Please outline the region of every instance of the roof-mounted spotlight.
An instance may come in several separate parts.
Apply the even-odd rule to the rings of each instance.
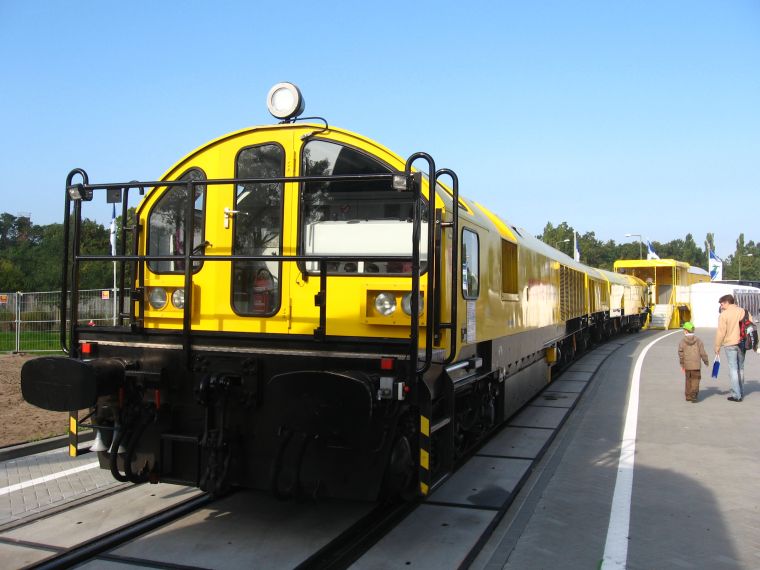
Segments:
[[[296,85],[288,82],[282,82],[273,86],[270,90],[267,97],[267,104],[269,112],[276,118],[285,121],[292,119],[302,114],[305,109],[305,101],[300,91]]]

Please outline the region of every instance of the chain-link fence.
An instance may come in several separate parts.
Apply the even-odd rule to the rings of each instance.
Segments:
[[[60,351],[60,307],[61,295],[59,291],[7,293],[0,293],[0,352]],[[115,325],[117,321],[118,309],[115,291],[111,289],[99,289],[95,290],[81,290],[79,294],[79,302],[78,323],[83,324],[104,325]],[[70,316],[70,300],[69,298],[67,321]],[[128,291],[124,296],[128,298]]]

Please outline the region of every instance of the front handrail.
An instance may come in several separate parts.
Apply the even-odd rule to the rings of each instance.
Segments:
[[[421,216],[420,207],[422,195],[422,186],[421,182],[414,185],[415,198],[414,203],[414,221],[412,241],[413,255],[411,304],[412,322],[410,356],[410,376],[412,367],[417,374],[424,374],[430,367],[432,360],[433,329],[436,318],[436,309],[433,293],[435,286],[436,263],[435,248],[435,163],[432,157],[427,153],[420,152],[410,155],[406,162],[405,173],[408,178],[412,176],[412,164],[418,159],[424,159],[428,164],[428,203],[427,270],[426,321],[425,356],[421,366],[416,366],[419,354],[419,303],[420,281],[419,248],[421,225]]]
[[[69,354],[73,343],[67,346],[66,339],[66,323],[68,292],[68,257],[70,210],[71,199],[67,189],[71,187],[74,176],[78,175],[82,177],[84,186],[89,183],[87,172],[80,168],[72,170],[68,175],[66,181],[66,192],[63,233],[63,252],[61,300],[61,316],[62,320],[60,328],[60,343],[62,351],[66,354]],[[75,209],[76,213],[75,222],[75,240],[78,244],[78,230],[80,222],[81,212],[81,203],[76,201]],[[69,338],[73,340],[75,318],[77,314],[73,307],[78,307],[78,295],[76,299],[72,298],[72,313],[70,334]],[[74,285],[73,264],[72,267],[72,297],[74,297]],[[78,252],[73,252],[74,258]],[[78,282],[76,288],[78,292]]]
[[[189,185],[197,186],[214,185],[234,185],[272,183],[328,182],[372,181],[383,180],[392,180],[394,173],[385,173],[350,175],[318,176],[307,176],[248,178],[236,178],[189,180],[147,181],[138,181],[115,183],[91,184],[87,181],[83,184],[71,184],[71,179],[76,173],[87,175],[82,169],[74,169],[67,178],[66,189],[75,188],[80,188],[84,191],[107,190],[118,190],[126,188],[135,188],[147,191],[151,189],[167,187],[185,187]]]
[[[192,336],[191,317],[194,265],[196,261],[247,261],[291,263],[317,262],[320,283],[319,293],[315,303],[320,309],[319,324],[315,331],[316,340],[325,340],[326,333],[327,264],[331,262],[387,262],[396,261],[412,264],[411,274],[403,276],[412,278],[410,350],[411,375],[424,373],[432,364],[433,330],[438,318],[433,292],[435,287],[436,265],[441,262],[435,259],[435,196],[437,175],[446,174],[453,175],[455,190],[458,194],[456,177],[447,168],[436,173],[433,159],[425,153],[416,153],[407,160],[404,172],[330,176],[311,176],[157,181],[97,184],[90,184],[85,170],[74,169],[66,179],[66,211],[64,223],[64,268],[63,272],[61,345],[65,352],[73,355],[78,345],[77,319],[79,263],[94,261],[120,262],[119,298],[124,299],[126,263],[136,263],[134,289],[139,291],[144,285],[144,266],[151,261],[184,261],[184,280],[185,302],[183,312],[183,347],[189,358]],[[406,177],[411,194],[409,202],[413,204],[412,255],[366,255],[216,255],[197,254],[188,245],[182,255],[140,255],[137,248],[141,226],[135,219],[134,254],[126,255],[126,239],[129,189],[139,189],[141,194],[150,189],[173,187],[188,188],[185,217],[184,244],[193,244],[195,219],[193,197],[198,186],[214,186],[268,183],[335,182],[391,180],[400,173]],[[123,191],[121,239],[117,255],[81,254],[79,248],[81,225],[81,200],[70,198],[69,189],[76,189],[82,194],[92,196],[93,191],[118,190]],[[420,360],[419,335],[420,320],[419,305],[421,261],[420,246],[423,200],[427,200],[427,285],[426,306],[427,314],[424,358],[419,368],[416,363]],[[71,262],[72,312],[67,346],[65,323],[69,257],[68,252],[71,217],[71,202],[74,202],[72,242],[74,246]],[[412,174],[412,162],[421,158],[428,162],[428,196],[423,196],[420,174]],[[135,303],[131,301],[129,315],[119,315],[118,323],[123,324],[123,317],[129,316],[131,326],[139,326],[143,319],[144,299],[137,303],[140,315],[135,314]],[[82,184],[72,184],[75,175],[82,176]],[[452,322],[456,319],[456,302],[452,306]],[[456,281],[452,287],[452,300],[456,297]],[[454,263],[452,279],[456,279],[456,268]],[[457,244],[457,232],[455,228],[453,242]],[[456,335],[452,327],[452,342]]]

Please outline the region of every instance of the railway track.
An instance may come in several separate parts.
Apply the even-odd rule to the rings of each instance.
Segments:
[[[93,538],[55,555],[33,566],[41,570],[55,570],[69,568],[77,564],[91,560],[124,544],[137,537],[141,536],[178,519],[210,503],[212,499],[208,494],[202,494],[165,509],[102,535]]]
[[[0,527],[0,551],[23,553],[13,557],[8,567],[65,568],[90,561],[94,568],[105,561],[134,567],[175,568],[250,567],[317,568],[372,568],[392,554],[403,565],[443,568],[467,567],[506,512],[518,491],[564,421],[591,377],[608,355],[632,337],[618,337],[591,352],[577,362],[469,458],[440,489],[425,501],[378,506],[337,501],[313,503],[282,503],[262,493],[242,491],[213,500],[198,490],[168,485],[129,486],[83,498],[60,509]]]

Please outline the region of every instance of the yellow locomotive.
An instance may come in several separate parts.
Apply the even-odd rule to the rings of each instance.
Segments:
[[[21,373],[25,400],[49,410],[89,410],[87,421],[97,430],[100,462],[120,480],[183,483],[216,492],[233,485],[271,490],[277,496],[315,495],[372,500],[385,495],[429,493],[450,474],[457,460],[551,382],[553,368],[564,365],[591,342],[621,330],[640,330],[646,285],[637,278],[586,267],[504,221],[483,206],[459,196],[457,176],[421,152],[405,160],[368,138],[318,122],[297,122],[304,102],[296,86],[284,82],[271,89],[267,103],[280,124],[246,129],[213,140],[182,159],[158,181],[91,185],[82,170],[72,171],[67,180],[63,304],[64,315],[71,286],[71,323],[61,338],[68,357],[43,357],[28,362]],[[129,190],[148,191],[137,208],[135,226],[123,229],[117,256],[82,255],[78,244],[82,204],[101,190],[121,194],[125,220]],[[132,274],[131,288],[120,282],[119,298],[128,299],[115,327],[77,325],[78,276],[83,264],[115,261]]]

